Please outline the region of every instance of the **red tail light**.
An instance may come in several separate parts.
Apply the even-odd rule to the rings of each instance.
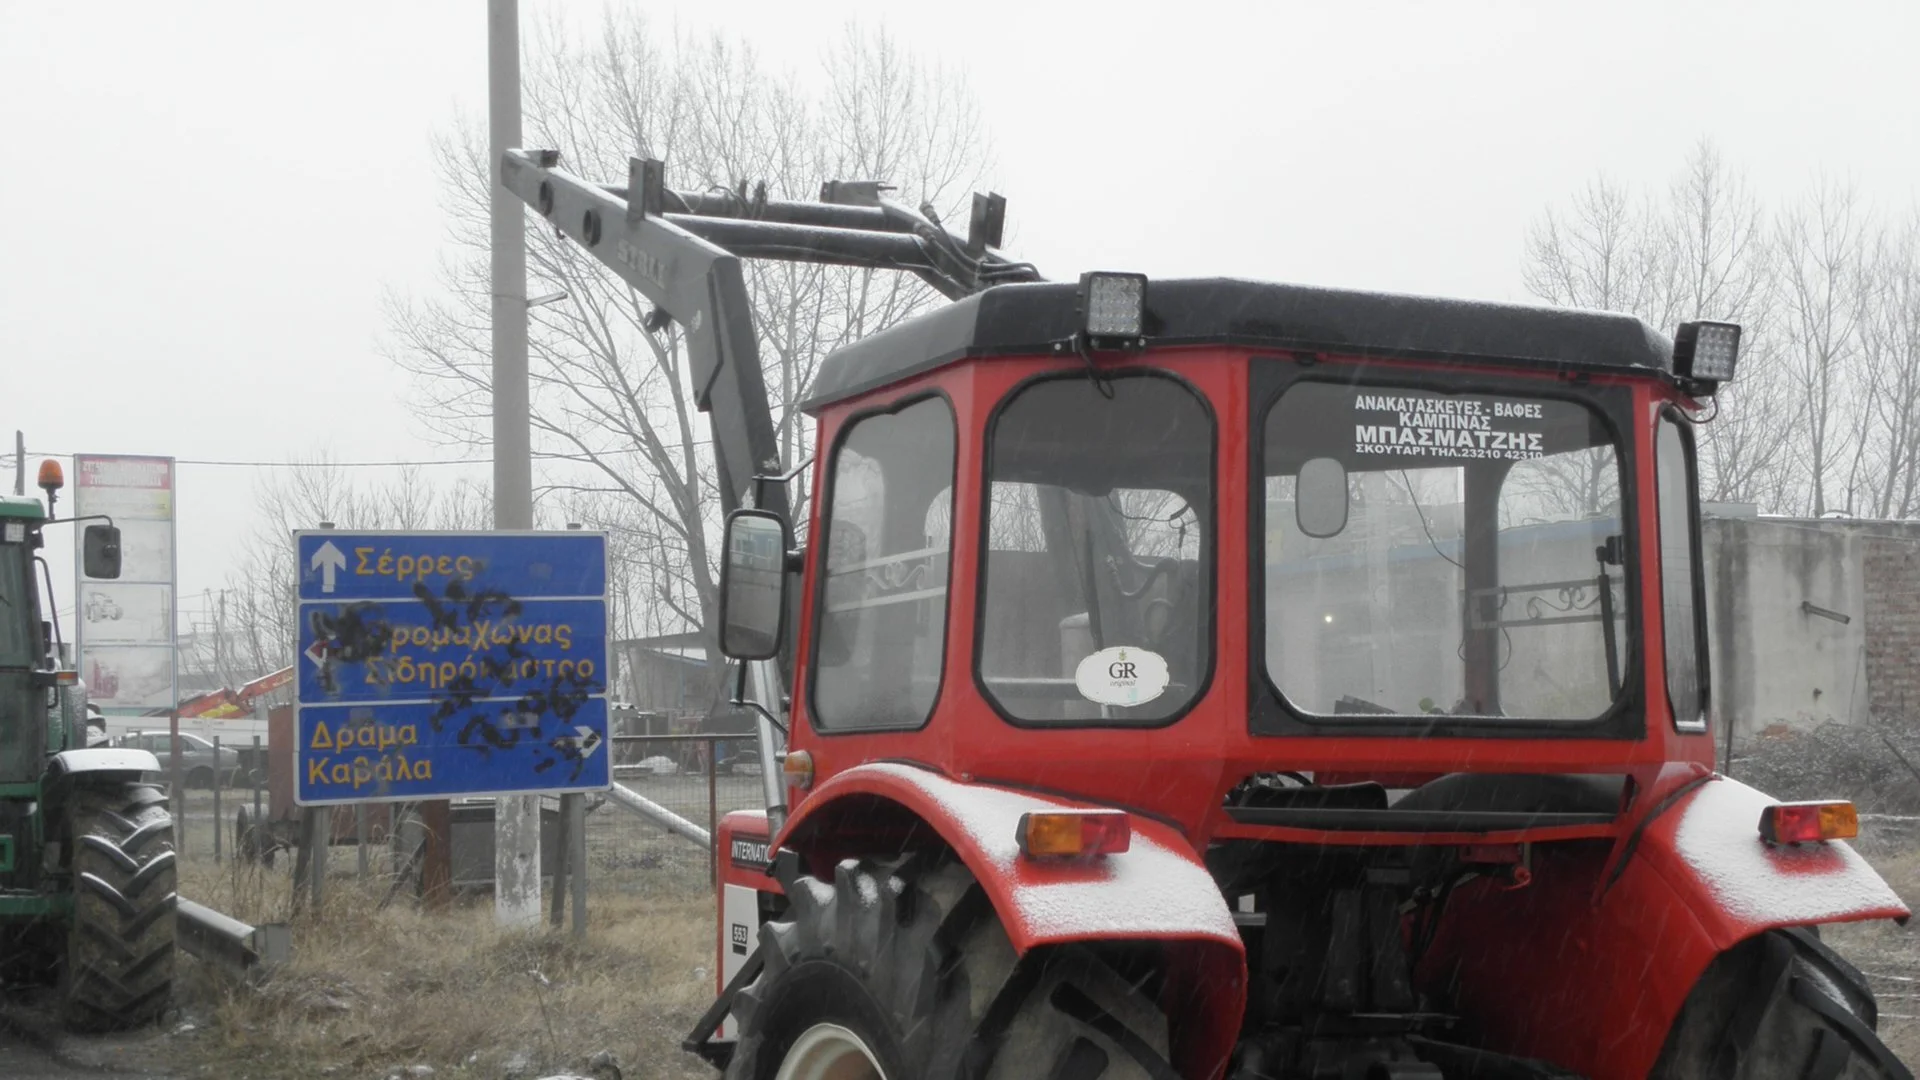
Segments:
[[[1126,812],[1110,810],[1061,810],[1022,814],[1018,827],[1018,840],[1022,854],[1030,858],[1078,858],[1125,852],[1130,848],[1130,820]]]
[[[1858,834],[1858,813],[1850,801],[1818,801],[1775,804],[1764,808],[1759,826],[1761,836],[1768,844],[1784,844],[1855,838]]]

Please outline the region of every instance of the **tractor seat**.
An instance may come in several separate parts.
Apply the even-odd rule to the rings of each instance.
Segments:
[[[1342,831],[1488,832],[1525,828],[1608,825],[1617,817],[1626,777],[1617,775],[1557,775],[1456,773],[1440,777],[1386,806],[1386,788],[1371,783],[1249,792],[1226,811],[1238,823]]]

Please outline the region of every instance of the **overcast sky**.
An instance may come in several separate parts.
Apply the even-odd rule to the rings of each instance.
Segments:
[[[991,132],[1015,250],[1054,278],[1101,266],[1166,275],[1219,274],[1518,300],[1518,258],[1527,222],[1601,170],[1627,182],[1660,182],[1704,134],[1768,196],[1796,192],[1818,172],[1852,179],[1876,206],[1906,212],[1920,195],[1920,4],[1875,4],[1292,4],[984,2],[948,5],[776,0],[648,3],[643,8],[690,28],[717,26],[753,40],[768,62],[807,72],[847,18],[882,20],[910,47],[967,72]],[[484,105],[486,38],[483,0],[294,4],[218,1],[83,4],[0,0],[0,108],[9,149],[0,177],[0,369],[7,383],[4,429],[24,428],[31,450],[167,454],[191,460],[414,459],[462,456],[428,440],[406,407],[407,380],[380,357],[383,291],[428,291],[443,234],[428,151],[431,134]],[[182,464],[179,485],[182,608],[221,583],[237,536],[250,528],[256,469]],[[599,3],[522,0],[528,21],[549,7],[592,20]]]

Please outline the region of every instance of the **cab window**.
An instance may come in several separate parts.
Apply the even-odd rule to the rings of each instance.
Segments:
[[[955,437],[953,413],[944,398],[924,398],[897,410],[857,419],[846,428],[833,454],[810,695],[814,725],[824,731],[914,728],[926,723],[938,695],[945,643]]]
[[[1005,401],[989,426],[984,558],[977,671],[986,697],[1014,723],[1065,725],[1151,725],[1175,720],[1202,693],[1211,668],[1214,421],[1196,393],[1174,377],[1146,372],[1095,380],[1079,373],[1032,382]]]

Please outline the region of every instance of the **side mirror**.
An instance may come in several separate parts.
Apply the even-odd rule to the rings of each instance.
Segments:
[[[86,577],[102,580],[117,579],[121,573],[121,534],[117,526],[96,524],[86,526],[83,533],[83,571]]]
[[[1295,500],[1297,525],[1302,533],[1311,538],[1323,539],[1338,535],[1347,525],[1349,513],[1347,471],[1337,459],[1322,457],[1308,460],[1301,465],[1296,482]]]
[[[785,622],[786,556],[786,525],[779,515],[763,510],[741,509],[729,514],[724,532],[724,557],[719,585],[720,648],[723,654],[735,660],[767,660],[779,654]]]

